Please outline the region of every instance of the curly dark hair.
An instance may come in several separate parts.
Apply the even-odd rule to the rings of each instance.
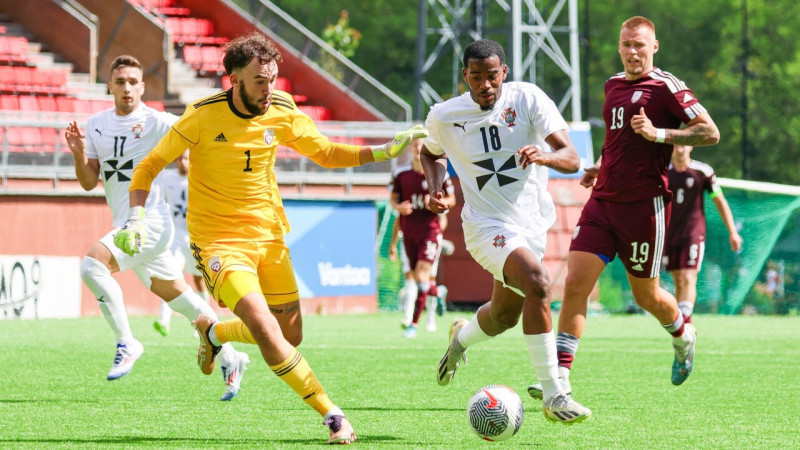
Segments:
[[[496,41],[485,39],[474,41],[467,46],[464,52],[463,59],[464,67],[468,67],[468,63],[469,59],[484,59],[489,58],[496,54],[499,57],[501,65],[505,64],[505,53],[503,47]]]
[[[239,37],[231,41],[225,45],[224,50],[225,54],[223,60],[224,68],[229,76],[234,70],[242,68],[246,66],[256,57],[262,65],[274,61],[277,63],[282,61],[282,57],[274,42],[258,32],[254,32],[248,35]]]
[[[120,55],[115,58],[112,62],[110,66],[110,73],[113,73],[113,71],[120,67],[130,67],[137,68],[140,70],[144,70],[142,65],[135,56],[125,55]]]

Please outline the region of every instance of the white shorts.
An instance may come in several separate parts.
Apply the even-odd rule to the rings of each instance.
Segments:
[[[435,279],[438,273],[438,268],[441,255],[442,248],[441,243],[442,239],[442,235],[440,234],[438,239],[439,243],[437,247],[437,255],[432,264],[430,272],[430,277]],[[399,245],[403,274],[411,272],[410,262],[406,253],[405,248],[402,242]]]
[[[182,269],[184,273],[194,276],[202,276],[201,272],[197,269],[195,259],[189,243],[180,242],[176,239],[171,248],[171,251],[178,264]]]
[[[151,284],[151,278],[156,278],[162,280],[175,280],[184,278],[180,267],[169,249],[172,243],[174,232],[171,220],[166,217],[166,221],[158,219],[148,215],[146,223],[146,231],[145,242],[141,251],[133,256],[129,256],[114,244],[114,236],[120,228],[114,228],[98,241],[108,248],[115,259],[121,272],[129,269],[133,270],[144,285],[150,288]]]
[[[505,284],[503,272],[504,265],[511,252],[521,247],[529,249],[537,259],[542,260],[545,252],[547,234],[545,230],[540,236],[535,236],[529,233],[523,233],[517,228],[495,219],[483,219],[479,221],[464,221],[462,225],[464,233],[466,248],[475,260],[506,287],[521,295],[525,296],[519,289]]]

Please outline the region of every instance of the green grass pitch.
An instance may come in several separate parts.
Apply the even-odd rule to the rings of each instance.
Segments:
[[[300,348],[333,400],[345,410],[358,435],[357,448],[476,448],[489,446],[572,448],[800,448],[800,428],[797,424],[800,380],[800,317],[697,316],[698,340],[694,373],[684,385],[676,388],[669,381],[673,354],[668,336],[651,316],[590,317],[571,378],[575,398],[593,410],[592,420],[572,426],[549,423],[543,416],[540,403],[527,396],[526,388],[535,378],[519,327],[469,350],[470,366],[462,366],[450,386],[440,388],[435,381],[435,367],[446,346],[448,325],[454,317],[470,317],[472,313],[449,313],[438,319],[439,332],[420,331],[416,339],[402,339],[399,314],[383,313],[371,315],[305,317],[305,339]],[[0,321],[0,447],[150,448],[290,448],[323,445],[328,437],[320,417],[269,371],[255,345],[236,344],[252,358],[239,396],[230,403],[217,401],[224,389],[219,371],[204,377],[195,364],[196,341],[186,320],[173,317],[172,333],[164,339],[154,331],[151,317],[132,318],[132,329],[146,350],[130,375],[112,382],[104,379],[113,358],[114,338],[102,317],[71,320]],[[469,428],[464,409],[476,389],[495,382],[515,388],[524,401],[526,418],[518,435],[500,445],[480,441]]]

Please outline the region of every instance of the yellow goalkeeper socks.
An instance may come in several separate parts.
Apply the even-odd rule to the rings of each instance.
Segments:
[[[286,383],[310,406],[318,412],[321,416],[325,416],[335,406],[327,395],[306,361],[296,348],[292,348],[290,355],[286,360],[270,368],[278,377]]]
[[[234,318],[229,320],[217,322],[213,329],[217,340],[222,343],[229,342],[241,342],[253,344],[257,344],[250,331],[242,321],[238,318]]]

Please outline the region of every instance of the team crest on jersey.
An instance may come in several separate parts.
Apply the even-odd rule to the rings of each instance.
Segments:
[[[264,132],[264,140],[267,145],[271,145],[273,143],[274,139],[274,130],[272,129],[266,129]]]
[[[215,255],[210,259],[209,263],[209,267],[213,272],[218,273],[221,269],[221,263],[218,257]]]
[[[638,90],[633,93],[631,100],[632,103],[636,103],[642,96],[644,91]]]
[[[516,125],[515,122],[517,115],[514,109],[515,108],[506,108],[502,113],[502,117],[505,122],[507,123],[508,127],[512,127]]]
[[[134,134],[136,139],[139,139],[144,130],[143,124],[139,123],[133,125],[132,130],[133,134]]]
[[[686,179],[686,184],[687,188],[692,188],[694,184],[694,178],[690,178],[692,177]]]
[[[504,235],[498,235],[494,237],[493,242],[493,246],[497,248],[503,248],[506,244],[507,243],[506,238]]]

